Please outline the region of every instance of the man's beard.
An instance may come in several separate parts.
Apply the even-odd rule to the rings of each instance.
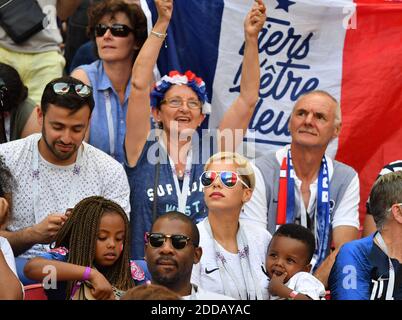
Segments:
[[[178,272],[177,272],[173,275],[169,275],[169,276],[157,273],[158,272],[155,272],[151,273],[153,281],[160,285],[162,285],[169,288],[170,287],[175,287],[181,278]]]
[[[77,147],[76,145],[72,145],[72,149],[70,152],[66,153],[62,153],[57,150],[55,146],[56,144],[60,144],[65,145],[59,140],[54,141],[51,145],[49,142],[48,142],[46,134],[45,126],[43,126],[42,132],[42,136],[45,143],[47,147],[55,157],[59,160],[67,160],[71,158],[75,153],[77,151]]]

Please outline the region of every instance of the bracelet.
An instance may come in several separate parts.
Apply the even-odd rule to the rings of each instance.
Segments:
[[[167,37],[167,33],[161,33],[151,30],[151,34],[161,39],[165,39]]]
[[[295,298],[299,293],[297,291],[293,290],[293,291],[289,293],[289,297],[288,300],[294,300]]]
[[[89,280],[91,271],[91,267],[87,266],[85,269],[82,279],[82,281],[86,281]]]

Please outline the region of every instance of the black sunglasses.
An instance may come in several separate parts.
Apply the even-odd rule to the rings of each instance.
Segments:
[[[86,97],[90,96],[92,92],[92,88],[90,86],[83,84],[75,84],[63,82],[57,82],[52,85],[53,90],[56,94],[63,95],[69,93],[71,89],[74,89],[74,92],[81,97]]]
[[[191,238],[184,235],[168,235],[161,233],[152,233],[146,232],[145,237],[146,243],[149,243],[151,247],[156,248],[158,248],[162,246],[165,242],[167,238],[171,239],[172,246],[176,249],[180,250],[186,247],[186,245],[190,242]],[[195,246],[194,242],[193,245]]]
[[[96,25],[95,30],[95,37],[100,37],[104,35],[109,28],[111,30],[110,31],[113,36],[120,37],[127,37],[130,33],[135,31],[128,26],[124,24],[120,24],[116,23],[110,26],[102,24],[100,24]]]

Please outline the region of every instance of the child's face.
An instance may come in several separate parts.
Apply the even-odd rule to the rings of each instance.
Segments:
[[[101,266],[111,266],[117,261],[120,256],[123,249],[123,245],[125,237],[125,224],[123,219],[118,212],[106,212],[101,219],[97,236],[95,259],[96,263]]]
[[[301,271],[309,272],[311,266],[307,260],[308,250],[306,245],[302,242],[298,240],[283,236],[274,236],[271,241],[266,259],[266,268],[269,276],[271,279],[273,274],[280,276],[286,271],[287,275],[283,283],[286,283],[292,276]]]

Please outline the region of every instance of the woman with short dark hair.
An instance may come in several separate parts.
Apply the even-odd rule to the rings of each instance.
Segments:
[[[76,78],[93,87],[95,106],[91,119],[89,132],[86,137],[90,144],[107,153],[121,163],[124,161],[123,142],[126,130],[126,116],[129,96],[131,88],[130,84],[131,68],[147,36],[146,27],[146,18],[139,5],[134,3],[130,4],[123,0],[107,0],[93,5],[88,12],[89,18],[88,30],[95,47],[96,54],[99,59],[88,65],[83,65],[74,70],[71,75]]]

